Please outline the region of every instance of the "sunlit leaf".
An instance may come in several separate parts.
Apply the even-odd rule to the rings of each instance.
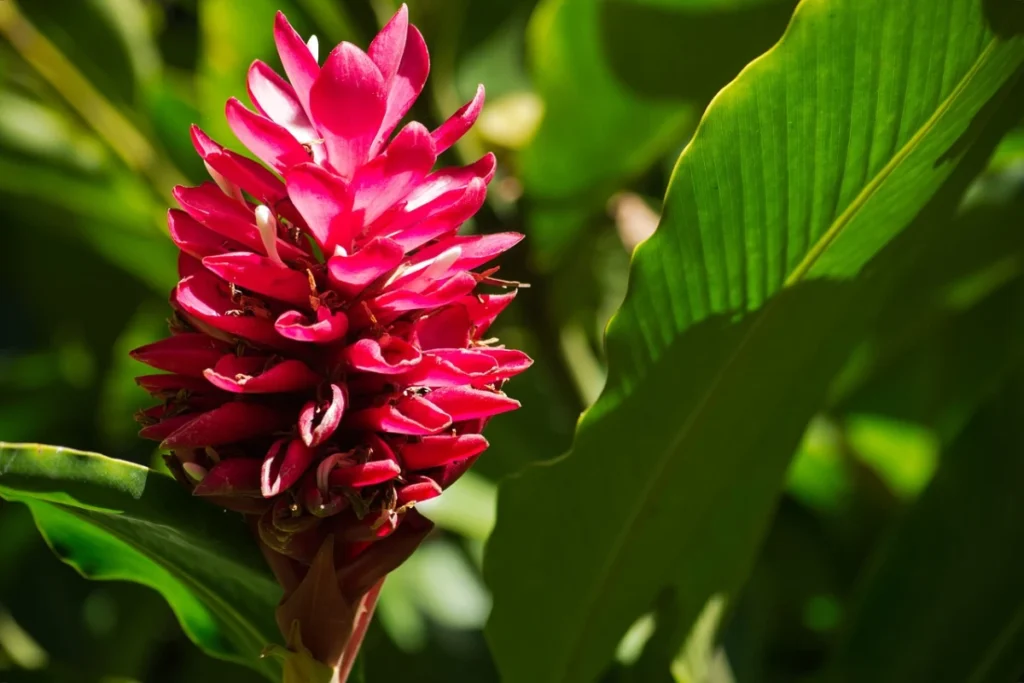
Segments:
[[[498,524],[490,544],[485,572],[496,596],[488,633],[502,677],[509,682],[592,681],[605,667],[621,634],[666,588],[678,603],[681,635],[713,593],[735,594],[753,560],[800,433],[822,400],[832,377],[915,250],[909,237],[876,264],[872,259],[910,224],[968,151],[1024,60],[1024,40],[994,34],[980,0],[803,0],[782,42],[719,94],[676,168],[658,233],[636,250],[627,300],[608,328],[609,381],[602,397],[582,420],[571,456],[507,482],[499,496]],[[927,236],[926,223],[913,236]]]
[[[992,162],[993,167],[997,169],[1004,169],[1012,165],[1019,165],[1024,163],[1024,128],[1018,128],[1007,135],[998,148]],[[1018,175],[1024,174],[1024,171],[1019,171]]]
[[[607,197],[654,165],[662,155],[679,150],[703,106],[751,59],[772,45],[781,36],[796,0],[550,0],[540,4],[530,28],[531,64],[545,111],[538,134],[521,155],[521,174],[531,205],[530,225],[534,251],[543,264],[557,262],[595,212],[600,212]]]
[[[160,592],[171,606],[189,637],[208,653],[252,667],[272,678],[277,669],[273,661],[259,658],[263,647],[278,640],[273,616],[280,592],[241,519],[188,496],[171,478],[133,464],[92,453],[39,445],[0,444],[0,497],[28,505],[42,534],[58,556],[89,578],[127,580],[147,585]]]

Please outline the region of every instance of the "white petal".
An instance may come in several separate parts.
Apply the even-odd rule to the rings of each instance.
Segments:
[[[454,263],[461,257],[462,251],[460,246],[453,246],[431,259],[410,266],[406,265],[399,267],[385,283],[385,287],[394,284],[398,287],[414,292],[421,292],[432,282],[446,274]]]
[[[279,254],[276,242],[277,238],[277,221],[270,209],[265,205],[259,205],[255,210],[256,223],[259,230],[262,242],[269,258],[283,265],[283,262]]]

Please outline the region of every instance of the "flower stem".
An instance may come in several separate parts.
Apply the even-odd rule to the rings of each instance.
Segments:
[[[355,626],[345,651],[334,683],[345,683],[351,673],[377,604],[384,579],[383,577],[368,591],[361,602]]]

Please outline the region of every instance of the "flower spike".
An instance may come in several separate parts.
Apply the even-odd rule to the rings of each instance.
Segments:
[[[321,61],[317,38],[303,39],[279,12],[272,27],[284,75],[256,60],[246,78],[251,107],[233,98],[224,108],[229,127],[259,162],[226,149],[194,126],[190,136],[213,181],[173,190],[180,207],[167,213],[170,233],[179,250],[180,281],[170,296],[175,311],[171,336],[131,352],[136,359],[166,373],[140,377],[138,383],[160,402],[140,414],[143,436],[161,441],[172,470],[195,495],[247,516],[268,562],[286,590],[277,618],[290,647],[283,657],[314,656],[343,679],[352,662],[383,577],[410,555],[432,526],[413,509],[419,503],[439,495],[489,447],[481,432],[489,418],[520,406],[502,391],[506,381],[532,364],[524,353],[499,346],[485,333],[515,294],[515,284],[492,277],[497,268],[478,271],[523,238],[514,233],[462,237],[456,232],[482,205],[496,166],[491,153],[465,167],[435,169],[438,157],[470,129],[483,108],[484,90],[433,131],[414,121],[398,127],[423,88],[430,67],[427,46],[403,5],[365,51],[347,42],[337,46]],[[334,577],[330,606],[308,600],[324,577]]]

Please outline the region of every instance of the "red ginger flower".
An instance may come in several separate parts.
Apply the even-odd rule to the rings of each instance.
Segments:
[[[307,45],[279,12],[274,37],[288,81],[257,60],[248,71],[248,91],[256,113],[233,98],[226,105],[226,118],[237,137],[271,170],[218,144],[194,126],[191,137],[214,181],[174,190],[181,208],[168,212],[171,237],[181,250],[171,337],[133,351],[136,359],[169,373],[140,377],[137,382],[164,403],[143,412],[143,436],[163,441],[172,470],[198,495],[249,515],[287,592],[293,591],[327,538],[331,536],[342,594],[353,603],[413,550],[430,525],[411,507],[438,494],[465,471],[488,445],[480,432],[489,417],[520,405],[501,391],[502,383],[531,365],[526,354],[496,345],[484,333],[516,292],[482,293],[481,285],[510,285],[475,270],[521,240],[519,233],[459,236],[455,231],[481,207],[496,165],[492,153],[465,167],[433,170],[438,157],[471,127],[483,106],[483,90],[433,132],[414,121],[392,134],[421,91],[430,67],[426,46],[403,7],[364,51],[342,42],[319,67],[315,38]]]

